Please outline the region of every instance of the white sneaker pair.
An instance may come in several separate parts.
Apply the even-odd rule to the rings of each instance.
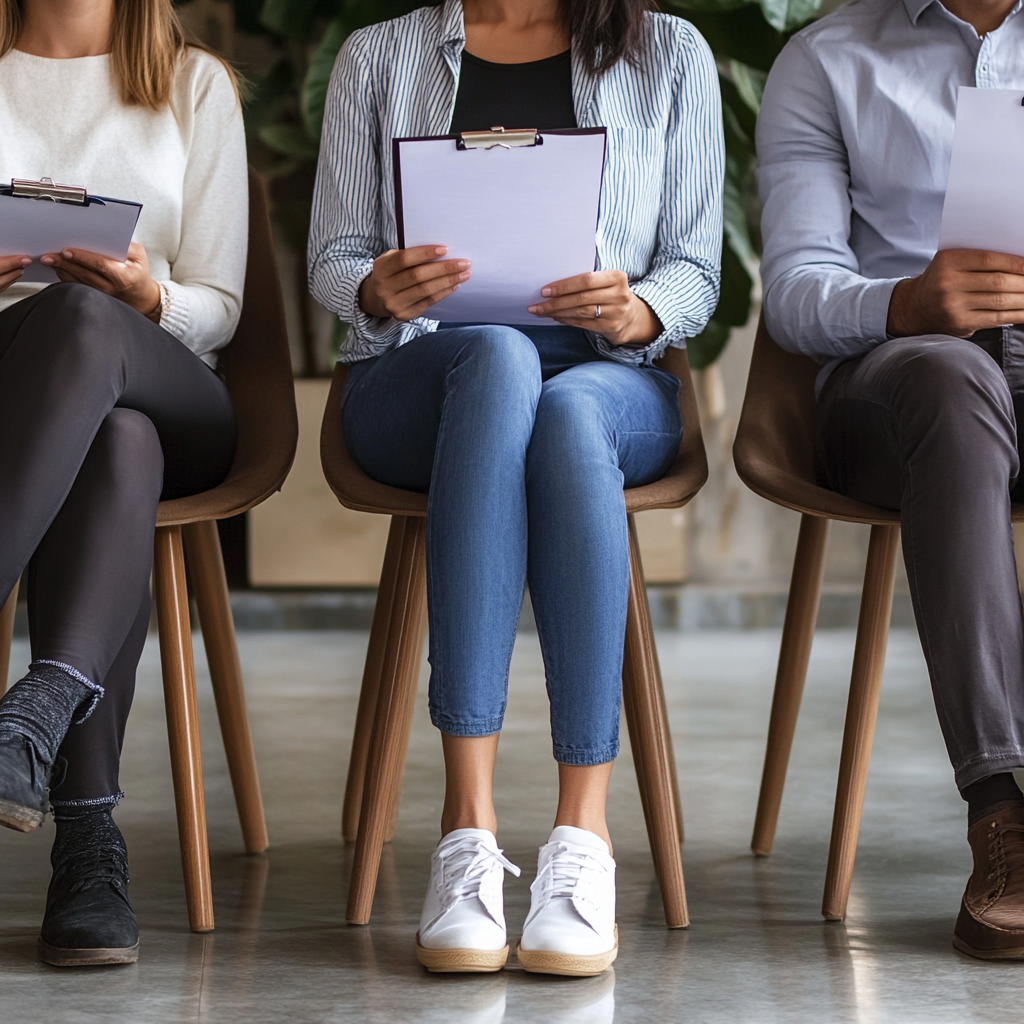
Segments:
[[[618,946],[615,918],[615,863],[605,842],[594,833],[570,826],[558,826],[540,851],[537,876],[531,887],[531,906],[518,947],[519,962],[526,970],[541,973],[586,976],[602,973],[616,958]],[[431,875],[416,942],[418,961],[433,972],[473,972],[498,971],[505,965],[509,951],[503,908],[503,879],[505,869],[518,877],[520,870],[503,856],[492,833],[478,829],[459,829],[445,836],[431,855]]]

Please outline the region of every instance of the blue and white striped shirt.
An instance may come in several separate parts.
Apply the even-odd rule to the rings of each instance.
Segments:
[[[624,364],[651,361],[669,344],[680,346],[704,328],[718,300],[722,235],[723,132],[716,66],[705,41],[687,21],[669,15],[647,14],[642,49],[636,65],[623,60],[601,77],[590,76],[579,52],[573,52],[573,98],[579,126],[608,128],[608,150],[597,238],[598,268],[625,270],[636,293],[648,303],[665,327],[661,336],[644,348],[614,346],[597,334],[590,337],[598,352]],[[465,41],[461,0],[450,0],[353,33],[339,52],[328,90],[309,244],[310,289],[318,301],[352,326],[340,357],[345,363],[370,358],[437,327],[437,322],[423,317],[409,322],[370,317],[358,307],[358,288],[371,271],[374,258],[397,246],[391,142],[394,138],[447,134],[451,122]]]

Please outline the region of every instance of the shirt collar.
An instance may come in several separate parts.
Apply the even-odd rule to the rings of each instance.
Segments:
[[[922,13],[934,3],[938,2],[938,0],[904,0],[904,4],[910,18],[912,25],[916,25]],[[1007,19],[1016,14],[1021,10],[1022,4],[1022,0],[1018,0],[1014,7],[1007,15]]]
[[[937,0],[903,0],[912,24],[916,26],[918,20],[923,11]]]
[[[442,48],[447,49],[457,48],[460,52],[465,46],[465,33],[462,0],[445,0],[441,13],[441,27],[440,44]]]

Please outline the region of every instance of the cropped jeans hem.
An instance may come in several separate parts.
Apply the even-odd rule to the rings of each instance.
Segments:
[[[470,721],[455,719],[431,708],[431,722],[442,733],[450,736],[463,737],[480,737],[493,735],[500,732],[503,724],[503,714],[486,719]]]
[[[619,743],[615,742],[602,748],[592,750],[554,746],[553,753],[555,760],[560,764],[570,766],[587,767],[601,765],[615,760],[619,752]]]

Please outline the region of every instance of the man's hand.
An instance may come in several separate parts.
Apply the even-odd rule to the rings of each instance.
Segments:
[[[122,262],[86,250],[66,249],[60,253],[41,256],[40,262],[55,269],[60,281],[86,284],[120,300],[158,324],[160,317],[161,295],[159,286],[151,277],[146,251],[142,245],[133,242],[129,248],[126,260]]]
[[[920,277],[899,281],[891,295],[886,328],[892,338],[928,334],[946,334],[964,339],[978,330],[1024,322],[1024,257],[978,250],[954,249],[939,251]]]
[[[4,292],[21,277],[24,269],[31,264],[31,260],[28,256],[15,255],[0,257],[0,293]]]
[[[564,325],[585,329],[604,336],[613,345],[644,344],[655,340],[663,331],[662,325],[648,305],[630,289],[626,272],[615,270],[593,272],[555,282],[541,290],[546,302],[527,307],[530,313],[540,317],[549,317]]]
[[[366,314],[377,317],[391,317],[401,321],[408,321],[420,316],[431,306],[451,294],[471,276],[469,260],[440,260],[449,250],[443,246],[422,246],[401,250],[390,250],[374,261],[372,273],[361,283],[359,290],[359,305]]]

